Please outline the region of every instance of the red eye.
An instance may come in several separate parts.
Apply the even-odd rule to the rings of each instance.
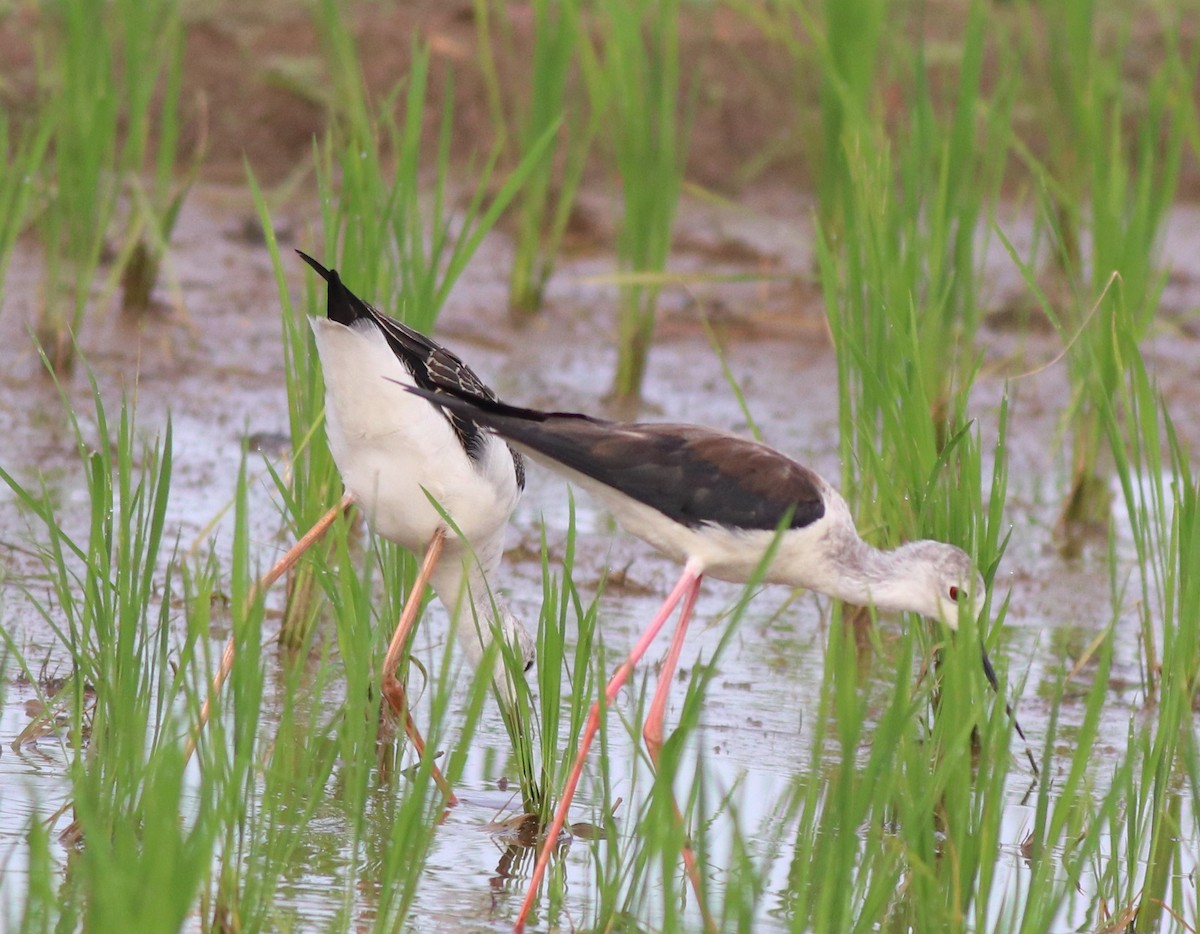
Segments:
[[[958,586],[951,586],[949,589],[949,596],[952,601],[957,602],[959,597],[960,592]]]

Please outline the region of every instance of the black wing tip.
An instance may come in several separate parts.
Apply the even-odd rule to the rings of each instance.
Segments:
[[[396,380],[391,380],[413,394],[423,398],[435,405],[468,416],[490,411],[494,408],[511,408],[499,403],[464,392],[458,392],[453,388],[430,389],[417,385],[408,385]]]
[[[591,420],[588,416],[571,413],[547,412],[514,406],[499,400],[469,393],[459,387],[448,387],[431,390],[416,386],[403,385],[406,390],[427,400],[431,403],[493,427],[496,419],[501,418],[514,419],[526,422],[544,422],[552,418],[564,417]]]

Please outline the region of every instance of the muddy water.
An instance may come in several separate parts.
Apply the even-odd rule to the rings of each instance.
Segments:
[[[190,198],[176,237],[161,309],[138,327],[111,313],[89,319],[81,339],[112,418],[122,392],[137,401],[138,425],[148,437],[173,422],[175,466],[169,521],[184,549],[228,548],[228,521],[213,522],[230,503],[245,438],[287,431],[277,297],[266,251],[243,235],[248,208],[243,193],[209,188]],[[1026,678],[1020,718],[1036,748],[1047,725],[1043,690],[1112,617],[1103,540],[1068,562],[1059,555],[1053,532],[1068,467],[1060,419],[1068,390],[1063,365],[1006,383],[1006,377],[1037,368],[1060,350],[1050,336],[1018,337],[1000,327],[985,330],[986,365],[972,404],[987,444],[1006,385],[1012,401],[1009,518],[1015,530],[997,585],[1013,592],[1004,649],[1014,676]],[[766,439],[835,479],[838,475],[834,362],[812,287],[772,281],[765,285],[702,285],[667,294],[648,377],[649,418],[695,421],[744,432],[745,420],[696,317],[698,307],[708,313],[722,339],[729,364]],[[741,831],[763,847],[790,777],[809,763],[810,716],[820,679],[828,602],[774,588],[760,594],[723,657],[703,711],[701,739],[715,796],[737,785]],[[597,411],[613,370],[612,285],[594,279],[610,270],[603,255],[577,255],[552,283],[548,316],[516,332],[503,315],[507,246],[493,237],[452,296],[438,333],[505,397],[528,404]],[[469,755],[461,805],[440,829],[414,911],[421,930],[458,932],[467,917],[481,930],[505,928],[519,904],[524,883],[509,878],[502,846],[486,829],[511,804],[494,771],[506,758],[507,738],[491,710]],[[68,424],[24,332],[40,291],[32,251],[15,258],[0,316],[0,464],[28,483],[40,476],[55,492],[68,525],[83,530],[87,506]],[[761,193],[738,211],[694,205],[685,208],[680,266],[702,270],[809,270],[804,201],[784,193]],[[577,580],[587,592],[608,568],[625,574],[627,584],[605,593],[601,616],[611,669],[675,579],[679,569],[615,529],[608,515],[582,495],[577,502]],[[1165,244],[1173,270],[1164,298],[1163,329],[1149,349],[1184,439],[1200,440],[1195,310],[1200,304],[1200,213],[1186,208],[1174,216]],[[22,873],[24,837],[32,813],[51,813],[66,793],[65,755],[52,739],[15,753],[7,746],[25,725],[32,692],[8,668],[0,717],[0,863],[11,880]],[[6,491],[0,494],[0,619],[27,657],[53,673],[67,670],[67,655],[21,594],[21,584],[37,587],[29,532]],[[281,915],[308,929],[344,910],[343,869],[352,858],[341,822],[332,817],[314,821],[306,847],[313,856],[279,893]],[[509,535],[514,555],[536,555],[544,524],[552,549],[562,545],[567,523],[565,486],[536,465]],[[1139,705],[1137,625],[1130,606],[1119,609],[1118,644],[1099,756],[1123,748],[1127,722]],[[288,544],[265,469],[254,467],[251,535],[264,568]],[[683,666],[711,658],[724,631],[719,623],[739,588],[708,582]],[[1000,876],[1019,886],[1026,870],[1018,848],[1032,820],[1018,766],[1005,819]],[[509,558],[503,582],[515,611],[534,621],[541,595],[540,568],[532,558]],[[611,751],[614,794],[639,801],[648,779],[634,751],[616,730]],[[576,844],[568,858],[571,915],[587,919],[592,875],[590,847]],[[786,855],[775,864],[760,929],[785,926],[775,909],[786,882]],[[998,305],[1020,280],[995,248],[988,259]],[[77,412],[91,410],[87,380],[77,372],[65,388]],[[1061,713],[1064,744],[1083,715],[1082,701],[1067,701]],[[419,639],[435,647],[445,636],[437,607]],[[599,799],[585,778],[575,816],[582,820]],[[298,260],[288,268],[294,295],[303,289],[305,272]],[[728,828],[717,821],[712,852],[726,852]],[[310,218],[300,210],[283,220],[290,230],[304,231]],[[1,918],[23,886],[4,884]],[[1128,536],[1117,547],[1128,560]]]

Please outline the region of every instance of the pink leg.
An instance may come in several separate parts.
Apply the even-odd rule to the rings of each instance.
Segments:
[[[687,592],[673,639],[659,676],[659,681],[643,727],[643,737],[652,760],[657,770],[664,736],[663,726],[670,687],[681,653],[691,615],[699,590],[701,577],[697,576],[691,589]]]
[[[383,665],[383,680],[393,677],[401,659],[409,635],[414,626],[425,590],[445,544],[445,531],[439,528],[428,546],[413,586],[389,645]]]
[[[664,721],[670,689],[681,654],[693,608],[699,592],[701,579],[698,575],[692,588],[686,595],[672,642],[660,673],[657,687],[643,726],[643,737],[656,772],[659,768],[661,751],[664,739]],[[686,870],[704,919],[706,930],[714,932],[718,929],[709,914],[703,894],[702,877],[693,851],[690,846],[685,844],[682,854]],[[683,827],[683,818],[677,803],[672,802],[677,823]]]
[[[419,570],[386,654],[381,675],[381,692],[395,713],[404,718],[406,732],[420,758],[425,756],[425,743],[407,708],[404,687],[395,675],[410,634],[415,624],[425,590],[445,545],[445,530],[439,529],[428,545]],[[432,776],[450,806],[456,805],[458,800],[435,762],[432,766]]]
[[[420,760],[426,756],[426,744],[406,704],[404,685],[393,677],[389,681],[385,678],[384,687],[385,696],[389,705],[397,715],[404,718],[406,733]],[[435,761],[431,766],[431,776],[443,795],[447,806],[452,807],[458,805],[458,799]]]
[[[264,591],[294,566],[302,555],[326,533],[339,514],[349,507],[354,500],[347,492],[338,504],[326,512],[313,526],[253,587],[247,597],[247,602],[252,604],[260,592]],[[213,678],[209,693],[201,708],[196,727],[184,748],[184,761],[186,765],[196,747],[199,737],[211,714],[213,699],[220,690],[232,669],[235,660],[236,646],[235,638],[231,635],[225,647],[220,664]]]
[[[527,894],[514,926],[515,934],[522,932],[549,862],[565,823],[566,817],[584,767],[587,753],[599,727],[599,702],[590,709],[574,764],[564,789],[563,794],[536,861]],[[693,603],[702,573],[689,562],[679,580],[622,664],[616,671],[605,690],[605,704],[611,704],[636,664],[643,656],[681,599],[690,592]]]

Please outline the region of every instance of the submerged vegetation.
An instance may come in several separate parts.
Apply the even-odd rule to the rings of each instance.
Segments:
[[[0,9],[0,52],[28,65],[0,79],[0,327],[42,364],[0,421],[21,412],[71,455],[46,472],[37,446],[0,445],[0,691],[5,723],[0,842],[0,929],[27,930],[454,929],[512,923],[543,826],[565,781],[588,708],[623,649],[624,630],[658,591],[653,570],[616,561],[608,529],[567,505],[527,523],[509,588],[537,631],[537,673],[515,679],[515,715],[497,714],[487,678],[462,678],[449,645],[414,645],[409,679],[415,714],[445,777],[483,801],[447,815],[431,771],[379,720],[377,669],[414,572],[411,556],[371,535],[350,510],[295,570],[283,596],[255,586],[265,538],[295,539],[342,496],[323,436],[323,385],[308,323],[325,299],[290,248],[310,250],[384,311],[430,332],[456,287],[477,274],[519,323],[513,341],[536,343],[586,310],[591,358],[615,346],[611,398],[636,406],[651,372],[660,299],[690,298],[671,326],[703,328],[720,346],[671,378],[682,388],[726,376],[746,422],[770,424],[756,408],[804,391],[810,376],[730,366],[736,343],[703,305],[723,281],[787,291],[786,338],[826,334],[837,375],[829,393],[786,405],[828,405],[846,493],[865,536],[880,546],[934,536],[971,551],[992,590],[981,615],[954,634],[909,618],[902,626],[752,587],[712,599],[657,775],[637,750],[652,671],[639,671],[606,716],[570,834],[536,909],[537,929],[752,930],[1197,931],[1200,759],[1193,719],[1200,697],[1200,483],[1194,393],[1166,387],[1156,335],[1195,343],[1194,321],[1165,316],[1164,233],[1200,157],[1200,44],[1183,8],[1152,3],[776,0],[472,3],[454,17],[329,0],[274,11],[311,44],[304,56],[257,23],[244,32],[178,0],[58,1]],[[193,74],[223,41],[270,77],[256,90],[321,115],[285,166],[256,162],[249,119],[231,161],[256,223],[240,249],[274,276],[275,294],[252,311],[282,323],[265,351],[282,359],[287,439],[189,480],[178,418],[145,414],[166,383],[139,383],[142,352],[93,345],[103,328],[204,330],[187,312],[197,275],[172,276],[173,240],[236,108],[208,106]],[[737,266],[678,218],[696,203],[745,216],[784,188],[810,195],[811,267],[781,270],[772,252]],[[1048,368],[1061,380],[1037,461],[1060,469],[1018,478],[1013,440],[1028,430],[1023,385]],[[1044,620],[1027,595],[1081,564],[1106,585],[1087,616],[1068,599]],[[238,659],[190,764],[184,754],[227,637]],[[780,728],[777,709],[710,713],[706,699],[801,705]],[[496,388],[519,404],[556,385],[545,372]],[[701,906],[681,868],[686,845],[705,868]],[[443,905],[438,879],[462,872],[472,894]],[[769,658],[760,684],[741,671],[750,644]],[[217,492],[224,508],[188,505],[189,482]],[[980,676],[980,645],[999,662],[999,694]],[[102,370],[115,357],[126,381],[116,393]],[[488,344],[498,316],[472,307]],[[555,294],[556,277],[602,289]],[[750,152],[751,111],[769,114]],[[180,317],[165,322],[164,277]],[[768,744],[787,752],[759,767]]]

